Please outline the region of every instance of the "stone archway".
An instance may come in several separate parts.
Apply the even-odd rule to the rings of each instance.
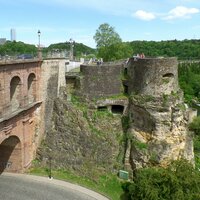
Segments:
[[[13,172],[18,172],[22,170],[22,152],[21,143],[18,137],[16,136],[10,136],[10,137],[4,140],[0,145],[0,173],[4,172],[2,171]]]

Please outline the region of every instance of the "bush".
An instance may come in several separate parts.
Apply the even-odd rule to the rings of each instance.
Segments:
[[[172,165],[165,169],[160,167],[154,168],[139,169],[136,173],[133,182],[124,183],[122,186],[124,193],[121,199],[126,200],[200,200],[200,176],[199,172],[195,170],[191,164],[184,160],[180,161],[175,161]]]
[[[200,135],[200,116],[196,117],[195,117],[193,121],[189,124],[189,128],[192,132],[193,130],[196,135]]]

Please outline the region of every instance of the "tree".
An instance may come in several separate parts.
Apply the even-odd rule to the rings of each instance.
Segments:
[[[96,42],[97,46],[97,49],[103,47],[109,47],[109,46],[117,43],[121,43],[122,41],[118,33],[116,31],[115,33],[114,27],[110,26],[108,23],[104,23],[103,25],[102,23],[96,31],[96,34],[93,36],[95,37],[93,37]]]
[[[200,116],[196,116],[198,117],[195,117],[191,123],[189,124],[189,128],[192,132],[193,130],[195,134],[196,135],[200,136]]]
[[[113,27],[106,23],[104,23],[99,26],[94,37],[95,40],[97,45],[98,57],[103,58],[104,61],[112,61],[126,58],[130,57],[132,53],[132,49],[129,44],[125,43],[123,43],[118,33],[115,32],[114,27]]]

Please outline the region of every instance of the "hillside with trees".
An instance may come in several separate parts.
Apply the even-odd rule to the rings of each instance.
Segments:
[[[0,45],[0,55],[3,56],[7,55],[12,56],[14,56],[22,54],[30,54],[34,56],[37,55],[37,47],[34,45],[24,43],[19,41],[20,42],[12,41],[14,42],[8,41],[3,45]]]
[[[155,57],[159,56],[170,57],[176,57],[180,60],[196,60],[200,59],[200,40],[186,40],[180,41],[176,40],[164,41],[141,41],[123,42],[120,37],[115,31],[114,28],[107,24],[104,24],[99,26],[94,37],[97,44],[97,49],[92,48],[85,45],[81,43],[73,43],[74,55],[76,57],[80,57],[84,55],[91,57],[103,58],[104,61],[112,61],[121,59],[125,59],[137,54],[144,53],[148,57]],[[11,55],[9,56],[24,54],[30,54],[34,56],[38,55],[37,54],[37,47],[34,45],[28,44],[21,42],[15,42],[7,41],[4,45],[0,45],[0,56]],[[48,47],[42,49],[44,54],[50,51],[57,50],[61,51],[65,50],[70,51],[70,44],[71,43],[67,42],[52,44]]]
[[[143,53],[147,56],[151,56],[156,57],[156,56],[173,57],[178,57],[179,60],[186,60],[191,59],[189,60],[199,59],[200,57],[200,40],[184,40],[180,41],[176,40],[171,40],[167,41],[134,41],[127,43],[131,46],[133,53],[133,54],[142,53]]]
[[[144,53],[147,57],[156,57],[160,56],[165,57],[176,57],[180,60],[196,60],[200,58],[200,40],[196,39],[186,40],[178,41],[180,40],[156,41],[139,41],[123,42],[119,34],[115,30],[115,28],[106,23],[100,25],[96,31],[95,35],[93,37],[96,43],[97,53],[97,57],[101,58],[105,61],[111,61],[121,59],[125,59],[134,55],[140,54]]]
[[[0,56],[4,56],[7,55],[11,56],[15,56],[23,54],[30,54],[36,57],[38,49],[37,48],[35,45],[28,44],[18,41],[20,42],[13,41],[15,42],[7,41],[4,45],[0,45]],[[85,55],[87,56],[90,55],[95,58],[96,50],[85,45],[81,43],[74,43],[73,45],[74,55],[75,57],[79,57]],[[48,52],[55,51],[53,50],[64,51],[64,50],[69,51],[70,49],[70,43],[68,42],[66,43],[62,43],[52,44],[48,47],[44,48],[42,48],[42,53],[43,51],[44,55]]]

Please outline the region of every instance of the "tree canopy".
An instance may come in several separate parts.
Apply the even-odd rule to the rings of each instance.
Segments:
[[[179,78],[179,82],[180,86],[184,93],[185,100],[187,103],[191,103],[194,99],[195,100],[198,102],[200,101],[200,62],[184,62],[179,64],[178,73]]]
[[[122,41],[119,35],[115,30],[114,27],[110,26],[108,23],[104,23],[103,25],[102,23],[96,31],[95,36],[94,34],[94,39],[97,45],[97,49],[103,47],[108,47],[114,44],[121,43]]]
[[[170,40],[166,41],[136,41],[128,42],[132,49],[133,53],[133,54],[142,53],[142,52],[147,56],[154,57],[158,56],[171,57],[176,57],[180,60],[196,59],[200,59],[200,40],[181,40],[183,41],[175,40]]]
[[[0,55],[4,56],[5,55],[11,55],[11,56],[15,55],[24,54],[24,53],[28,54],[37,55],[37,47],[35,45],[27,44],[26,43],[13,41],[14,42],[8,41],[3,45],[0,45]]]
[[[119,35],[115,30],[114,27],[110,26],[108,23],[104,23],[103,25],[102,23],[96,31],[96,33],[94,36],[97,46],[97,52],[98,52],[97,56],[103,58],[104,61],[112,61],[127,58],[131,56],[132,52],[131,46],[126,43],[123,43]]]
[[[173,164],[167,168],[163,168],[159,167],[155,168],[146,168],[140,169],[136,171],[136,175],[132,182],[127,182],[123,184],[124,196],[120,199],[127,200],[190,200],[195,200],[200,199],[200,174],[191,164],[184,160],[176,161]]]

